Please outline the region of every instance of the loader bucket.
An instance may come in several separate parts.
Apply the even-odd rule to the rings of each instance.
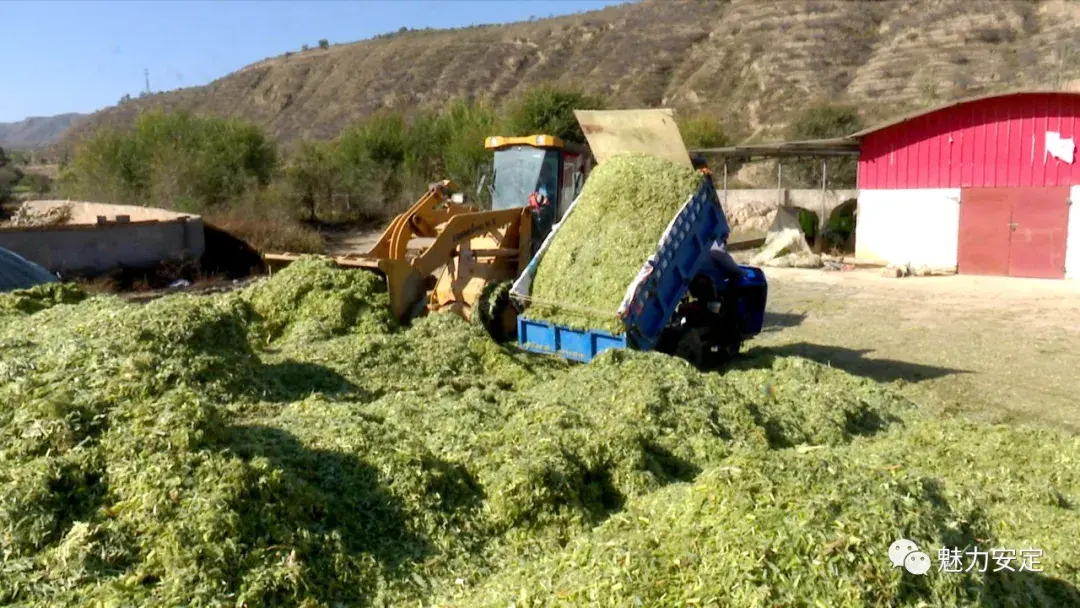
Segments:
[[[407,323],[418,315],[423,307],[427,290],[424,278],[412,266],[408,260],[378,259],[356,254],[348,254],[339,256],[317,256],[331,261],[343,268],[361,269],[377,273],[384,278],[390,298],[391,313],[401,322]],[[263,259],[272,272],[279,269],[304,256],[297,254],[283,253],[285,254],[264,254]]]
[[[638,109],[634,110],[575,110],[575,114],[597,163],[601,164],[616,154],[630,152],[644,153],[660,157],[688,167],[693,166],[674,117],[674,112],[669,109]]]

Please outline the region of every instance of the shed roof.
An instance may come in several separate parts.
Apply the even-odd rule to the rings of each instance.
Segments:
[[[1055,90],[1013,90],[1004,92],[993,93],[959,99],[951,102],[928,109],[914,111],[846,136],[841,139],[852,140],[858,140],[868,135],[905,122],[943,110],[964,104],[990,99],[1005,97],[1025,95],[1044,95],[1049,94],[1073,96],[1080,96],[1078,92]]]
[[[995,98],[1024,95],[1063,95],[1080,97],[1080,92],[1056,90],[1036,90],[1020,89],[963,98],[931,108],[913,111],[846,136],[828,139],[782,142],[774,142],[724,147],[691,149],[690,154],[703,153],[726,158],[827,157],[859,156],[861,138],[873,133],[940,111],[964,104]]]
[[[857,156],[859,152],[859,141],[843,138],[830,139],[764,143],[714,148],[705,148],[689,150],[690,153],[704,153],[727,158],[731,157],[742,158],[765,157],[773,158],[780,157],[837,156]]]

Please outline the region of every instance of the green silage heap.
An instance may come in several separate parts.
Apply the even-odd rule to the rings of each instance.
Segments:
[[[208,296],[173,295],[139,306],[117,298],[51,293],[0,294],[0,424],[0,604],[24,606],[589,606],[828,605],[1066,606],[1080,603],[1074,584],[1080,579],[1080,442],[1073,436],[928,417],[893,388],[798,358],[754,357],[723,374],[703,374],[679,359],[656,353],[609,350],[588,365],[572,366],[506,349],[455,315],[431,315],[404,329],[390,322],[383,290],[365,274],[309,259],[242,291]],[[919,579],[891,567],[886,550],[896,536],[907,536],[931,552],[943,545],[1044,549],[1043,573],[931,573]]]
[[[76,303],[85,299],[86,293],[71,283],[54,282],[36,285],[27,289],[14,290],[6,293],[0,293],[0,315],[20,313],[30,313],[47,308],[56,304],[69,303]]]
[[[530,296],[538,302],[529,309],[528,316],[574,327],[604,329],[614,332],[623,331],[615,316],[630,284],[657,246],[664,231],[685,202],[700,186],[703,176],[693,169],[658,157],[642,154],[622,154],[611,158],[593,170],[585,184],[572,214],[566,219],[538,265]]]

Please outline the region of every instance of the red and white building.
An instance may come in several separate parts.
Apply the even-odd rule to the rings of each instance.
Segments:
[[[1080,135],[1080,94],[1064,92],[1019,92],[969,99],[905,117],[849,136],[859,141],[856,259],[869,263],[925,265],[936,268],[955,268],[958,273],[1043,278],[1080,278],[1080,213],[1071,202],[1080,199],[1080,162],[1075,141]]]

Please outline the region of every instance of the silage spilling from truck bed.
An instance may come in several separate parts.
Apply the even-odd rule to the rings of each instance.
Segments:
[[[114,297],[79,298],[20,294],[0,295],[0,390],[0,602],[27,605],[510,605],[708,605],[710,601],[794,605],[937,604],[1068,605],[1079,600],[1070,582],[1080,577],[1080,524],[1073,507],[1080,498],[1080,444],[1063,435],[926,419],[894,390],[799,358],[760,359],[723,374],[701,374],[680,360],[654,353],[608,352],[590,365],[571,366],[506,350],[457,317],[435,315],[400,329],[385,314],[385,292],[365,275],[305,259],[266,281],[234,294],[169,297],[139,307]],[[928,545],[961,542],[1044,548],[1047,575],[931,575],[918,581],[888,566],[886,548],[901,533]]]
[[[530,294],[538,303],[529,310],[528,316],[577,327],[594,327],[616,332],[623,330],[615,316],[629,286],[648,258],[656,249],[663,233],[680,209],[701,185],[703,177],[697,171],[654,156],[634,153],[614,156],[593,170],[583,189],[572,214],[568,216],[540,261]]]

